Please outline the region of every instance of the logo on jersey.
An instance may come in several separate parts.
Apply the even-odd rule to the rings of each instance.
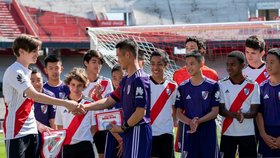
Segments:
[[[180,100],[180,92],[177,92],[176,96],[176,100]]]
[[[225,92],[225,93],[229,93],[229,92],[228,88]]]
[[[131,87],[129,84],[127,87],[127,96],[129,94]]]
[[[280,101],[280,92],[278,92],[278,98]]]
[[[166,90],[166,92],[168,95],[169,97],[171,95],[171,91],[168,87]]]
[[[269,73],[268,75],[267,71],[263,71],[265,72],[263,73],[266,78],[270,77],[269,76]]]
[[[268,99],[269,97],[267,93],[264,97],[264,99]]]
[[[17,77],[18,83],[19,81],[21,85],[23,83],[26,82],[26,80],[20,72]]]
[[[41,112],[45,114],[47,113],[47,109],[48,105],[41,105]]]
[[[247,88],[244,89],[244,94],[247,95],[250,93],[250,90]]]
[[[62,112],[64,113],[68,113],[67,109],[66,109]]]
[[[66,96],[67,95],[63,92],[59,92],[59,98],[64,99]]]
[[[220,101],[220,92],[218,90],[215,94],[215,101]]]
[[[192,98],[191,97],[190,95],[189,95],[188,94],[186,98],[187,100]]]
[[[209,91],[202,91],[202,97],[205,101],[208,97],[209,93]]]
[[[137,87],[136,90],[136,94],[135,92],[136,97],[134,98],[143,98],[143,92],[144,94],[143,89],[142,87]]]
[[[102,93],[105,89],[105,87],[101,85],[101,91]]]

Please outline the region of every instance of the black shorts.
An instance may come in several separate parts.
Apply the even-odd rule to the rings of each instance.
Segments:
[[[63,147],[62,158],[94,158],[95,156],[94,152],[93,145],[90,141],[83,141],[81,142],[76,144],[70,145],[66,145]]]
[[[151,155],[152,157],[165,158],[174,158],[174,138],[172,134],[164,134],[157,136],[153,136],[152,139],[152,150]]]
[[[245,157],[257,157],[257,149],[255,137],[254,135],[250,136],[227,136],[223,135],[221,138],[221,146],[220,144],[221,155],[226,158],[235,158],[237,148],[238,146],[238,150],[239,156],[240,158]]]
[[[6,157],[9,158],[25,158],[38,157],[38,135],[36,134],[32,134],[19,138],[7,140],[5,140],[6,150]]]
[[[92,138],[94,138],[94,142],[96,146],[97,150],[99,154],[104,154],[105,149],[106,137],[106,133],[107,135],[106,131],[97,131],[99,132],[95,133],[94,137]]]

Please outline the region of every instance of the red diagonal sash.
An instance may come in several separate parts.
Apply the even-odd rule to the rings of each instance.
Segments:
[[[86,115],[88,113],[86,112],[85,114],[77,115],[74,117],[66,130],[66,137],[64,143],[64,145],[69,145],[71,143],[72,139],[72,138],[81,124],[81,123]],[[83,104],[87,104],[91,102],[86,102]]]
[[[237,112],[241,107],[244,102],[253,91],[254,89],[254,84],[248,83],[247,83],[239,93],[233,102],[229,110],[229,111],[233,112]],[[224,119],[222,129],[222,133],[223,135],[225,131],[226,131],[233,121],[233,118],[225,118],[225,121]],[[247,88],[248,92],[245,92]]]
[[[259,84],[266,80],[267,78],[267,76],[265,76],[265,73],[267,73],[266,69],[264,69],[261,74],[257,77],[255,81]]]
[[[103,88],[101,92],[101,94],[103,94],[107,87],[108,83],[108,81],[106,80],[102,80],[100,83],[100,84]],[[100,100],[96,97],[96,94],[91,98],[95,101],[96,101]]]
[[[152,109],[151,110],[150,114],[151,120],[151,125],[152,125],[154,121],[157,117],[163,108],[169,98],[175,89],[176,87],[176,85],[171,83],[168,83],[166,87],[162,92],[155,103]]]

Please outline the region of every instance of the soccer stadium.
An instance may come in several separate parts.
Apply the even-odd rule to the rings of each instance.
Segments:
[[[10,73],[8,77],[6,72],[12,63],[19,63],[20,49],[29,52],[34,51],[24,46],[19,46],[19,53],[15,52],[16,41],[23,33],[37,38],[32,44],[38,42],[39,48],[36,62],[27,64],[27,68],[35,68],[41,74],[44,85],[42,92],[52,97],[68,100],[67,96],[72,93],[71,86],[66,93],[57,92],[59,96],[49,90],[44,92],[51,72],[47,72],[47,63],[52,61],[45,61],[50,56],[54,56],[59,59],[50,59],[61,63],[60,81],[71,79],[87,85],[82,79],[78,80],[70,75],[83,76],[86,70],[89,83],[88,87],[84,89],[83,94],[93,100],[93,104],[89,103],[89,110],[95,110],[94,103],[101,99],[109,98],[115,101],[130,103],[129,99],[122,101],[122,97],[128,97],[132,85],[128,85],[128,91],[126,96],[126,84],[130,83],[130,77],[117,83],[124,90],[120,90],[114,85],[112,76],[118,64],[130,75],[129,61],[134,62],[130,55],[126,62],[119,53],[128,48],[124,45],[134,43],[138,50],[142,52],[144,64],[141,70],[149,75],[150,90],[147,104],[161,104],[159,100],[163,99],[162,107],[144,106],[154,118],[150,123],[146,121],[146,117],[151,117],[145,113],[141,120],[132,125],[132,119],[124,116],[124,120],[112,121],[122,123],[118,124],[123,133],[134,131],[139,126],[139,133],[135,132],[139,140],[135,140],[130,144],[123,142],[122,135],[110,135],[117,145],[123,145],[119,151],[124,152],[122,157],[148,157],[140,153],[151,152],[150,157],[195,157],[230,157],[230,149],[234,150],[234,157],[280,157],[280,131],[280,116],[280,89],[280,71],[273,69],[273,64],[266,64],[265,60],[279,59],[280,37],[280,0],[124,0],[0,0],[0,158],[13,157],[12,140],[26,135],[24,129],[16,129],[20,126],[29,129],[25,122],[16,124],[20,111],[15,111],[15,116],[6,116],[14,110],[7,107],[11,104],[6,102],[10,98],[21,102],[14,96],[5,96],[6,91],[17,91],[25,81],[18,78],[21,74],[16,79],[21,82],[20,86],[12,90],[7,87],[9,78],[16,75],[17,71]],[[44,156],[44,148],[39,146],[37,157],[65,157],[70,150],[64,152],[63,145],[68,142],[67,147],[76,144],[74,138],[80,140],[79,133],[71,132],[73,139],[67,140],[68,134],[57,128],[56,119],[53,115],[52,123],[48,122],[50,128],[56,127],[51,141],[63,138],[59,143],[55,142]],[[106,148],[108,144],[110,131],[118,127],[106,124],[106,131],[98,130],[98,124],[105,123],[95,120],[97,128],[94,132],[90,131],[93,124],[88,125],[88,131],[95,134],[94,138],[88,140],[93,148],[93,155],[83,157],[103,157],[110,158],[118,157],[119,153],[108,152],[110,148]],[[202,65],[198,74],[205,78],[202,83],[207,82],[207,88],[218,86],[218,91],[202,90],[198,94],[202,93],[202,98],[197,98],[195,85],[191,86],[195,68],[187,68],[186,62],[194,60]],[[164,72],[165,78],[161,82],[155,83],[152,58],[158,57],[165,58],[164,53],[168,58]],[[211,105],[209,113],[197,116],[191,112],[187,113],[187,109],[198,110],[189,106],[200,100],[205,100],[212,98],[211,103],[219,106]],[[80,115],[64,114],[67,110],[78,113],[86,108],[87,100],[78,103],[76,109],[62,108],[55,108],[57,104],[52,104],[54,111],[61,111],[60,125],[65,130],[63,118],[75,118]],[[198,136],[209,129],[207,137],[211,137],[210,130],[215,128],[215,139],[209,141],[214,150],[201,147],[199,143],[205,141]],[[246,77],[235,82],[231,74],[238,69],[229,63],[234,57],[244,65],[239,73]],[[99,67],[92,80],[88,70],[91,59],[86,58],[87,54],[94,54],[92,58],[100,59]],[[151,130],[153,140],[157,140],[158,149],[154,149],[154,142],[141,142],[144,136],[142,128],[146,122]],[[101,112],[86,113],[85,118],[89,115],[93,115],[96,120],[98,115],[104,119],[119,118],[113,109],[111,115]],[[247,146],[247,153],[241,150],[242,143],[233,145],[227,142],[242,142],[255,145],[251,151],[252,146]],[[169,139],[172,135],[172,147],[163,148],[161,141]],[[205,65],[210,70],[215,73],[214,79],[204,74],[203,69]],[[196,42],[198,55],[192,50],[188,50],[187,45],[192,42]],[[137,87],[134,99],[147,92]],[[26,96],[38,96],[30,92],[22,91],[25,93],[18,96],[24,100]],[[172,133],[168,132],[168,128],[159,126],[168,126],[170,121],[174,116],[172,124]],[[5,128],[15,128],[11,134],[5,137]],[[101,86],[99,96],[92,94],[99,90],[94,82],[98,80],[97,85]],[[38,110],[46,114],[46,107],[42,104]],[[165,80],[170,80],[162,90],[156,86],[165,84]],[[271,99],[274,110],[265,108],[266,104],[270,105]],[[168,148],[172,148],[172,156],[168,156]],[[78,143],[80,149],[89,145]],[[160,91],[166,91],[166,96],[162,97]],[[44,123],[36,121],[33,113],[39,131],[39,126]],[[140,53],[136,56],[131,55],[140,61]],[[223,94],[224,89],[224,97],[219,97],[219,104],[217,96]],[[126,114],[123,107],[120,115]],[[243,87],[237,87],[243,85],[243,79],[247,84]],[[10,122],[15,122],[14,126],[6,124]],[[31,116],[26,116],[25,120],[29,120]],[[72,121],[66,125],[72,127]],[[190,88],[191,94],[184,86]],[[137,147],[145,144],[145,148]],[[268,88],[274,89],[267,93]],[[251,63],[255,60],[255,67]],[[183,78],[176,78],[175,74]],[[239,131],[234,128],[245,129]],[[170,116],[169,120],[163,117]],[[116,90],[123,91],[118,94]],[[169,109],[164,108],[170,104]],[[58,153],[53,156],[51,152]],[[242,91],[245,96],[240,96]],[[185,101],[179,98],[185,97]],[[159,137],[165,134],[169,136]],[[235,137],[241,138],[235,141]],[[139,141],[138,145],[133,144]],[[183,77],[187,73],[188,77]],[[175,85],[174,90],[171,85]]]

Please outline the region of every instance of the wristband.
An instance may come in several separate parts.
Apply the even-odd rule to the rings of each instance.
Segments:
[[[127,132],[128,131],[130,127],[127,122],[124,122],[122,126],[121,125],[121,129],[125,132]]]

